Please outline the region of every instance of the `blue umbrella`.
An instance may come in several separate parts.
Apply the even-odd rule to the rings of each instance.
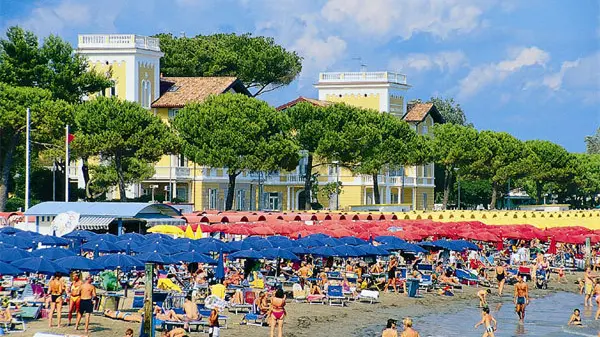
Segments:
[[[102,240],[107,241],[113,243],[119,241],[119,237],[113,234],[107,233],[103,234],[100,234],[94,237],[94,240]]]
[[[139,253],[158,252],[156,253],[167,255],[175,254],[180,252],[180,250],[173,246],[171,246],[164,244],[151,244],[149,245],[143,244],[133,248],[133,252]]]
[[[134,240],[132,240],[126,239],[128,240],[124,240],[116,242],[115,244],[123,250],[121,251],[130,251],[135,248],[138,248],[140,245],[140,243]]]
[[[30,249],[37,245],[33,242],[33,239],[28,239],[12,236],[5,235],[1,235],[0,238],[0,243],[11,245],[13,245],[19,248],[24,249]]]
[[[403,243],[407,241],[394,236],[377,236],[376,238],[375,236],[375,241],[386,244],[394,243],[393,244],[399,243]]]
[[[454,241],[450,241],[451,245],[455,246],[460,251],[465,250],[463,249],[474,250],[479,251],[480,249],[477,245],[472,242],[465,240],[456,240]]]
[[[35,238],[35,240],[43,245],[50,246],[68,246],[70,243],[70,241],[66,239],[54,236],[50,236],[44,235],[39,237]]]
[[[9,264],[4,262],[0,262],[0,275],[12,275],[10,276],[20,275],[24,273],[19,269]]]
[[[11,235],[20,232],[24,231],[14,227],[3,227],[1,228],[0,229],[0,233],[3,234],[7,234]]]
[[[321,244],[334,247],[337,246],[344,245],[344,244],[340,239],[334,238],[326,238],[322,239],[318,239],[323,243]]]
[[[266,249],[259,252],[263,254],[264,258],[271,259],[276,259],[281,258],[281,259],[297,261],[300,260],[295,254],[286,249],[278,248],[269,248],[271,249]]]
[[[92,232],[80,230],[78,230],[69,233],[62,236],[63,238],[81,240],[89,240],[97,236],[97,234]]]
[[[426,242],[422,242],[418,245],[425,247],[441,248],[451,250],[457,250],[457,247],[453,246],[450,242],[451,241],[443,240],[435,240],[437,241]]]
[[[343,244],[353,245],[355,246],[367,244],[368,242],[359,238],[353,237],[343,237],[339,239]]]
[[[295,254],[302,254],[300,255],[310,254],[312,253],[312,249],[308,247],[298,246],[294,247],[292,247],[288,248],[289,251]]]
[[[147,238],[143,235],[138,233],[127,233],[118,237],[119,241],[126,240],[130,240],[140,242],[144,241]]]
[[[300,246],[307,247],[317,247],[325,245],[319,240],[318,239],[305,237],[306,238],[303,238],[296,240],[296,244]]]
[[[192,250],[193,251],[188,251],[176,254],[170,257],[178,261],[186,262],[190,263],[193,262],[202,263],[215,264],[218,262],[206,255],[197,252]]]
[[[81,246],[82,250],[86,251],[90,251],[108,253],[119,252],[123,250],[120,247],[114,243],[103,240],[94,240],[86,243]]]
[[[217,263],[217,267],[215,271],[215,278],[219,280],[220,280],[224,279],[225,275],[224,268],[224,262],[223,251],[219,252],[219,255]]]
[[[146,263],[153,263],[165,265],[166,264],[173,264],[178,262],[170,257],[170,256],[156,252],[145,252],[147,253],[142,253],[135,256],[138,259]]]
[[[12,265],[24,271],[35,273],[50,275],[57,273],[68,274],[69,270],[60,265],[57,264],[48,259],[40,257],[31,257],[27,258],[18,260],[11,262],[11,266]]]
[[[247,250],[242,250],[228,255],[228,258],[235,259],[260,259],[264,258],[263,254],[256,250],[249,249]]]
[[[59,248],[47,248],[45,249],[39,249],[32,252],[31,255],[35,257],[43,257],[47,259],[54,260],[55,260],[66,257],[74,256],[77,255],[73,252],[67,249]]]
[[[170,236],[165,234],[157,233],[151,233],[153,234],[148,234],[144,236],[145,240],[152,240],[161,239],[168,240],[172,240],[174,239]]]
[[[13,261],[25,258],[32,257],[32,254],[22,249],[16,248],[9,248],[7,249],[0,249],[0,261],[7,262],[13,262]]]
[[[340,245],[342,246],[337,246],[332,248],[337,252],[336,256],[345,257],[352,257],[365,256],[365,253],[354,246],[348,245]]]
[[[227,253],[231,251],[235,251],[230,249],[230,244],[226,244],[219,241],[215,241],[217,242],[199,242],[196,251],[201,253],[218,252],[223,252]]]
[[[242,247],[243,241],[231,241],[226,244],[226,248],[231,252],[238,251],[242,250]]]
[[[295,247],[296,245],[295,241],[283,236],[271,236],[266,238],[267,241],[271,242],[274,247],[284,248],[288,248]]]
[[[312,234],[305,237],[306,238],[323,239],[330,238],[332,237],[325,234],[319,233],[315,233],[317,234]]]
[[[56,260],[54,262],[66,268],[70,271],[74,270],[91,271],[99,271],[104,269],[102,265],[95,261],[84,257],[78,256],[70,256],[66,257]]]
[[[144,262],[139,259],[138,258],[123,254],[109,254],[99,257],[94,260],[104,267],[104,269],[116,269],[118,268],[122,270],[140,269],[144,269]]]
[[[181,243],[177,242],[177,244],[173,247],[175,248],[181,252],[187,252],[199,249],[199,245],[197,243],[193,242],[183,242]]]
[[[331,247],[327,246],[320,246],[322,247],[317,247],[311,250],[311,254],[318,256],[330,257],[331,256],[338,256],[339,253]]]
[[[382,248],[380,247],[382,246],[375,246],[368,244],[365,244],[361,245],[355,246],[355,248],[361,251],[366,255],[364,256],[387,256],[391,254],[386,250]]]

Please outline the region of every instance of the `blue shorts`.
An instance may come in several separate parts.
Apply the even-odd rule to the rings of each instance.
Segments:
[[[517,304],[523,305],[527,302],[526,301],[525,297],[517,297]]]

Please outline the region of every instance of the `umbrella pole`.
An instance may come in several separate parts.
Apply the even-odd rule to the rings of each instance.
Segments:
[[[143,327],[144,337],[154,337],[153,316],[153,283],[154,267],[153,263],[145,263],[145,274],[146,278],[145,283],[145,288],[144,311],[144,318]]]

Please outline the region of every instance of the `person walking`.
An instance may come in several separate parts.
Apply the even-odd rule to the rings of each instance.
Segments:
[[[483,337],[495,337],[494,333],[497,329],[497,322],[494,317],[490,314],[490,311],[488,307],[484,307],[482,310],[482,317],[481,321],[474,325],[475,329],[481,325],[485,325],[485,330],[482,336]]]
[[[285,305],[286,297],[282,288],[276,290],[274,297],[271,300],[271,305],[267,316],[269,320],[270,330],[270,337],[274,337],[274,333],[276,325],[278,328],[278,337],[283,337],[283,321],[286,315]]]
[[[76,324],[76,329],[77,331],[82,317],[83,317],[84,313],[86,315],[85,320],[85,333],[89,333],[89,329],[90,315],[92,314],[94,307],[93,301],[96,296],[96,288],[92,284],[92,278],[88,277],[85,282],[81,287],[80,292],[81,296],[80,303],[80,307],[77,315]]]
[[[524,320],[525,314],[525,309],[529,302],[528,285],[523,280],[522,275],[517,276],[518,281],[514,288],[514,300],[516,313],[517,313],[521,322]]]
[[[395,256],[392,256],[389,263],[387,267],[388,280],[385,287],[384,291],[387,292],[390,285],[393,287],[395,293],[396,292],[397,294],[396,279],[396,272],[398,264],[397,260]]]

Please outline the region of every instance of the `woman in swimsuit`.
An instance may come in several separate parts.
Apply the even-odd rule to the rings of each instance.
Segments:
[[[498,282],[498,295],[502,297],[502,293],[506,277],[506,272],[504,268],[500,263],[495,269],[496,274],[496,278]]]
[[[579,309],[574,309],[574,311],[569,320],[568,325],[578,325],[578,326],[582,325],[582,323]],[[596,319],[598,319],[597,317]]]
[[[274,337],[274,332],[276,324],[278,327],[278,337],[283,337],[283,320],[286,315],[285,306],[285,302],[286,298],[282,289],[277,289],[274,296],[271,300],[271,306],[268,313],[270,328],[270,337]]]
[[[64,292],[64,285],[61,279],[61,273],[55,273],[52,279],[49,283],[48,288],[49,295],[51,296],[51,306],[49,316],[49,326],[51,329],[52,325],[53,316],[55,311],[57,312],[57,321],[58,319],[57,327],[60,327],[62,308],[62,295]]]
[[[388,291],[388,287],[391,285],[396,293],[397,293],[396,280],[396,271],[398,263],[395,256],[392,256],[389,263],[387,270],[388,276],[388,281],[386,284],[384,291],[386,292]]]
[[[69,301],[68,324],[70,327],[73,313],[77,313],[79,311],[80,303],[80,290],[82,283],[77,273],[73,273],[73,280],[71,284],[70,291]]]

